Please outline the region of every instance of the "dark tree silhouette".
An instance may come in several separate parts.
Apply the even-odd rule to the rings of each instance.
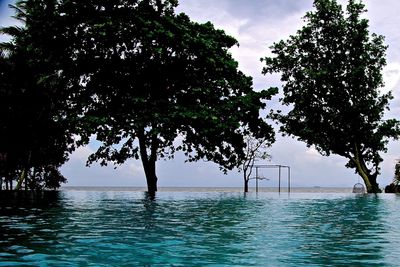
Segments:
[[[304,19],[307,24],[294,35],[273,45],[271,49],[275,56],[265,58],[264,73],[282,72],[281,79],[284,83],[282,104],[289,106],[290,111],[286,113],[278,113],[273,116],[282,123],[281,130],[285,133],[297,137],[309,146],[314,145],[322,155],[337,154],[349,159],[346,167],[353,168],[362,178],[369,192],[380,192],[376,177],[380,171],[379,165],[382,160],[379,152],[385,152],[388,138],[397,138],[399,133],[399,122],[394,119],[383,120],[384,111],[388,108],[388,102],[392,97],[391,93],[381,94],[379,88],[383,86],[382,69],[386,64],[384,38],[375,34],[370,35],[368,29],[368,21],[361,16],[365,12],[364,5],[359,1],[349,0],[345,13],[335,0],[314,0],[315,10],[307,13]]]

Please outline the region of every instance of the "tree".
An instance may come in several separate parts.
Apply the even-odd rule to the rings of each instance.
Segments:
[[[74,149],[73,140],[69,122],[63,111],[67,101],[60,85],[51,78],[57,70],[48,59],[57,55],[52,47],[58,45],[49,38],[54,30],[52,25],[46,24],[41,19],[40,28],[38,21],[26,14],[34,14],[41,8],[37,8],[38,3],[20,1],[14,8],[16,12],[15,18],[19,19],[23,25],[2,28],[1,33],[10,35],[11,40],[0,44],[1,55],[0,60],[1,67],[0,74],[0,152],[1,156],[0,161],[0,176],[4,176],[9,183],[8,189],[13,189],[12,181],[17,180],[16,189],[20,189],[24,184],[26,189],[54,189],[67,180],[59,173],[58,168],[68,159],[68,153]],[[36,14],[37,19],[48,14]]]
[[[97,139],[104,143],[95,154],[91,156],[90,161],[101,160],[103,165],[108,161],[122,163],[129,158],[142,159],[149,192],[154,193],[157,189],[156,161],[160,158],[173,158],[175,151],[183,151],[190,161],[204,159],[218,163],[224,170],[231,169],[237,165],[238,159],[243,157],[243,136],[249,132],[259,135],[263,132],[273,135],[273,129],[260,118],[259,111],[266,106],[261,100],[270,98],[276,91],[267,89],[257,93],[252,88],[252,79],[238,70],[238,65],[227,50],[231,47],[237,45],[237,41],[220,30],[215,29],[211,23],[200,24],[192,22],[185,14],[175,14],[173,10],[176,5],[176,1],[138,1],[135,6],[124,5],[120,7],[117,14],[114,13],[118,0],[96,9],[104,11],[102,16],[94,16],[92,25],[86,24],[88,31],[87,40],[95,40],[96,46],[82,49],[77,55],[93,61],[89,66],[97,66],[85,74],[86,79],[85,90],[94,92],[96,97],[90,104],[85,116],[89,121],[88,134],[97,133]],[[120,12],[131,15],[126,17],[119,17]]]
[[[252,172],[254,165],[257,160],[261,160],[270,159],[270,156],[266,150],[269,148],[274,141],[273,137],[270,136],[268,139],[264,138],[256,138],[248,134],[245,138],[245,143],[246,145],[244,149],[244,157],[241,162],[241,167],[240,165],[239,170],[243,172],[244,186],[244,192],[247,193],[248,191],[248,183],[251,178]]]
[[[334,0],[314,0],[315,11],[307,12],[304,19],[307,24],[287,40],[276,43],[271,47],[274,57],[265,57],[266,66],[262,73],[282,72],[281,79],[284,83],[282,104],[288,106],[288,113],[277,112],[272,116],[282,124],[281,131],[291,136],[295,136],[309,146],[314,145],[322,155],[338,154],[349,160],[346,167],[353,168],[363,179],[368,192],[380,192],[377,177],[380,171],[379,165],[382,160],[379,152],[385,152],[388,138],[397,138],[399,133],[399,122],[393,119],[383,120],[384,112],[392,96],[390,92],[383,95],[378,88],[383,87],[382,70],[386,63],[384,37],[376,34],[369,35],[368,20],[361,18],[366,9],[360,1],[349,0],[346,11]]]

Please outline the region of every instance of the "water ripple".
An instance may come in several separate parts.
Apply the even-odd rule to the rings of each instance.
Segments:
[[[60,193],[56,198],[30,202],[2,202],[0,209],[0,265],[8,265],[107,266],[202,266],[206,265],[223,266],[395,266],[400,254],[397,242],[400,238],[400,232],[397,226],[400,220],[397,210],[400,201],[400,197],[395,195],[361,196],[346,194],[333,194],[329,195],[307,194],[278,195],[271,193],[246,196],[234,193],[195,193],[176,192],[160,193],[154,202],[137,192],[79,192],[69,191]]]

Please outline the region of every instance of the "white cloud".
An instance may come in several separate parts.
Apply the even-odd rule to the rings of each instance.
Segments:
[[[70,161],[85,164],[88,158],[91,154],[95,152],[96,151],[92,150],[89,146],[79,147],[74,153],[72,153],[70,157]]]
[[[400,63],[398,62],[388,64],[384,69],[383,72],[383,77],[385,85],[383,89],[382,87],[382,92],[385,93],[389,91],[392,91],[394,96],[397,98],[400,97],[400,88],[398,87],[400,79]]]
[[[133,161],[133,160],[127,164],[126,163],[126,167],[122,166],[123,171],[127,173],[127,175],[140,176],[145,177],[143,167],[140,163],[139,161]]]
[[[306,150],[304,157],[307,160],[317,162],[321,161],[323,156],[314,148],[316,147],[311,147]]]
[[[224,29],[226,33],[234,37],[238,37],[240,28],[247,23],[247,19],[240,19],[231,15],[231,14],[227,12],[227,6],[225,1],[210,1],[205,0],[201,1],[181,1],[176,13],[183,12],[189,15],[192,20],[204,23],[210,20],[218,28]]]

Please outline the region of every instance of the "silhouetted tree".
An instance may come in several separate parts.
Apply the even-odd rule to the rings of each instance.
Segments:
[[[383,120],[384,110],[389,108],[388,103],[392,97],[391,92],[384,94],[378,89],[383,86],[382,69],[386,63],[384,37],[374,34],[370,35],[368,29],[368,20],[361,17],[365,10],[361,1],[349,0],[345,13],[335,0],[314,0],[315,11],[308,12],[304,18],[306,25],[294,35],[290,36],[287,40],[276,43],[271,47],[274,57],[268,57],[264,59],[266,66],[263,73],[281,72],[282,76],[284,97],[281,102],[291,110],[287,113],[276,113],[273,117],[282,123],[281,131],[298,138],[309,146],[314,145],[322,155],[338,154],[349,160],[346,167],[353,168],[362,178],[369,192],[381,192],[376,179],[380,171],[379,165],[382,160],[379,152],[385,152],[388,138],[397,138],[399,133],[399,122],[394,119]]]
[[[183,151],[190,161],[204,159],[218,163],[224,171],[237,166],[239,158],[243,157],[244,136],[249,131],[259,136],[261,132],[273,134],[273,129],[260,118],[259,111],[266,105],[262,100],[269,99],[276,90],[266,90],[257,92],[252,89],[252,79],[238,70],[238,64],[227,51],[230,47],[237,45],[237,41],[220,30],[215,29],[211,23],[200,24],[192,22],[185,14],[174,14],[177,1],[135,1],[129,4],[124,1],[61,2],[59,10],[64,10],[67,20],[76,21],[75,28],[66,33],[79,36],[73,53],[80,70],[81,95],[86,96],[81,135],[81,142],[88,141],[90,135],[95,134],[102,145],[90,158],[90,162],[100,160],[102,165],[110,161],[120,164],[130,158],[141,159],[147,179],[148,191],[152,193],[157,191],[156,161],[161,158],[173,158],[175,151]],[[245,125],[248,130],[243,132]]]
[[[244,140],[246,145],[244,149],[244,156],[239,167],[239,171],[243,171],[244,187],[244,193],[248,192],[248,184],[251,177],[254,165],[257,160],[263,160],[270,159],[270,155],[268,154],[267,150],[275,140],[272,135],[267,138],[256,138],[250,135],[246,135]]]
[[[68,120],[64,115],[64,111],[67,100],[63,92],[64,87],[53,76],[58,72],[54,61],[50,61],[50,57],[56,57],[56,43],[52,42],[52,35],[51,16],[47,17],[49,23],[41,23],[40,28],[37,21],[27,13],[34,14],[38,17],[46,15],[51,12],[36,14],[38,1],[21,1],[13,8],[17,11],[15,17],[21,21],[23,25],[2,28],[1,33],[10,35],[11,40],[0,44],[1,59],[0,84],[0,143],[1,165],[0,176],[5,176],[7,181],[17,180],[15,189],[20,189],[24,184],[26,189],[30,183],[32,187],[45,189],[47,186],[36,181],[37,176],[29,175],[33,173],[42,173],[41,179],[48,180],[47,184],[52,184],[51,188],[60,183],[65,182],[65,178],[60,176],[49,176],[67,160],[68,153],[73,150],[73,143],[72,134]],[[55,179],[51,183],[50,179]]]

